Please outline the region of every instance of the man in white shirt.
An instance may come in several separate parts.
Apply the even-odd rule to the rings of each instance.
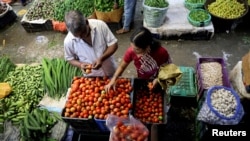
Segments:
[[[109,28],[106,23],[100,20],[92,19],[86,19],[81,12],[72,10],[65,14],[65,22],[67,27],[68,33],[64,40],[65,59],[72,65],[85,70],[88,65],[92,64],[92,69],[91,73],[87,74],[87,76],[112,76],[115,71],[117,66],[114,59],[113,55],[118,48],[117,39],[113,34]]]

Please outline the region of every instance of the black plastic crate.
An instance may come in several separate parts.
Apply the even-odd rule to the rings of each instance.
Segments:
[[[0,17],[0,29],[1,29],[8,25],[9,24],[10,24],[16,21],[17,17],[16,13],[12,10],[10,10],[2,17]]]
[[[97,125],[101,132],[106,133],[106,132],[110,132],[110,131],[107,126],[106,123],[106,119],[100,119],[94,118],[95,121]],[[131,78],[119,77],[122,78],[129,79],[131,83],[131,87],[132,85],[133,87],[134,79]],[[133,90],[130,94],[130,99],[132,104],[133,94]],[[131,111],[130,112],[131,114]]]
[[[62,112],[62,119],[71,126],[73,130],[79,134],[86,133],[99,133],[101,132],[98,127],[96,123],[93,118],[76,118],[64,117],[63,114],[65,111],[65,107]]]
[[[21,22],[21,24],[26,31],[26,32],[30,33],[35,32],[48,31],[52,31],[53,29],[52,21],[50,20],[48,20],[44,23],[35,23],[23,22],[25,21]]]
[[[136,78],[134,79],[133,88],[134,88],[133,95],[133,108],[131,114],[136,118],[139,118],[137,117],[136,117],[135,112],[137,99],[136,98],[137,95],[140,90],[144,90],[148,92],[149,92],[148,83],[154,81],[151,79],[144,79]],[[154,92],[156,93],[160,92],[162,96],[163,99],[161,105],[162,103],[162,112],[163,110],[162,117],[162,123],[161,123],[146,122],[140,121],[143,122],[145,125],[150,126],[153,124],[166,124],[167,122],[166,108],[167,106],[167,98],[166,94],[167,95],[166,91],[163,90],[160,86],[159,84],[158,87],[154,89],[153,93]]]

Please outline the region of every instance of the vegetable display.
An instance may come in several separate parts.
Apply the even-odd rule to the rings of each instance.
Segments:
[[[109,12],[113,10],[114,2],[114,0],[95,0],[95,10],[102,12]],[[124,5],[124,0],[118,0],[118,5],[119,7],[123,7]]]
[[[119,78],[116,83],[116,91],[112,90],[105,92],[104,87],[111,80],[106,77],[74,77],[68,97],[67,101],[65,105],[65,109],[62,116],[66,117],[77,118],[87,118],[106,119],[109,113],[121,117],[127,117],[132,106],[130,95],[130,93],[132,90],[130,79],[126,78]]]
[[[244,8],[244,3],[241,3],[236,0],[216,0],[216,1],[209,4],[207,8],[210,13],[219,17],[227,19],[234,19],[239,17],[243,15],[246,11],[245,6]]]
[[[55,2],[54,3],[54,10],[53,8],[54,14],[54,18],[52,19],[59,21],[64,21],[64,17],[65,13],[69,11],[70,10],[78,10],[82,12],[85,17],[87,17],[93,14],[94,10],[94,1],[92,0],[59,0]]]
[[[31,141],[35,140],[40,141],[57,141],[49,136],[51,132],[52,127],[58,122],[56,121],[62,120],[59,114],[54,112],[51,112],[51,113],[46,109],[42,109],[36,108],[30,113],[26,113],[25,117],[24,115],[24,119],[21,123],[20,127],[21,135],[21,139],[24,140]]]
[[[74,75],[75,76],[81,76],[82,74],[81,70],[71,65],[63,59],[56,58],[54,59],[43,58],[42,63],[43,70],[43,74],[42,76],[45,89],[49,97],[50,96],[52,98],[58,99],[65,95],[65,93],[70,86],[71,81]]]
[[[4,120],[8,120],[12,121],[13,124],[19,125],[23,118],[26,113],[29,112],[36,107],[44,95],[44,87],[42,81],[42,69],[41,65],[25,65],[23,66],[16,67],[14,71],[9,72],[7,76],[4,81],[10,84],[12,88],[12,92],[8,96],[3,99],[0,100],[2,112],[0,115],[3,119]]]
[[[168,7],[169,3],[165,0],[145,0],[145,3],[144,4],[148,6],[153,7],[161,8]]]
[[[31,21],[34,20],[45,19],[43,20],[52,19],[54,17],[53,8],[54,10],[53,2],[54,4],[53,0],[36,0],[29,9],[26,15],[27,20]]]
[[[9,72],[15,70],[16,65],[12,62],[8,56],[4,55],[5,56],[0,57],[0,82],[3,82],[5,78]]]
[[[186,2],[193,3],[204,3],[206,1],[204,0],[186,0]]]
[[[233,117],[231,116],[235,115],[237,104],[236,98],[234,96],[229,90],[223,89],[217,89],[216,91],[215,89],[211,95],[211,103],[216,110],[217,111],[221,114],[227,117]]]
[[[202,78],[201,77],[203,85],[202,84],[205,89],[208,89],[209,87],[218,85],[219,86],[223,85],[223,78],[222,65],[220,63],[216,62],[203,62],[205,63],[201,63],[200,67]]]
[[[164,111],[163,104],[163,97],[161,92],[153,90],[151,85],[153,84],[150,82],[149,81],[146,88],[142,89],[135,90],[135,97],[133,105],[134,105],[134,117],[145,123],[163,123],[163,116]]]
[[[202,22],[203,22],[209,19],[209,16],[207,12],[203,10],[195,10],[195,12],[191,12],[189,15],[189,16],[193,21]]]
[[[149,132],[147,128],[140,122],[133,118],[131,119],[130,117],[130,122],[127,123],[126,121],[119,120],[112,129],[112,131],[110,135],[110,141],[133,141],[131,140],[140,141],[146,141],[148,138]]]

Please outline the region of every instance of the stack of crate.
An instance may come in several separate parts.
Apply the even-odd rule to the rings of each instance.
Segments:
[[[204,84],[205,83],[203,78],[205,74],[201,71],[201,64],[204,63],[208,63],[215,62],[221,64],[222,71],[221,69],[222,77],[222,86],[228,87],[232,87],[231,86],[228,75],[228,71],[227,71],[225,62],[223,58],[216,58],[210,57],[212,58],[206,57],[201,57],[203,58],[198,58],[198,60],[196,66],[196,71],[198,83],[197,85],[198,85],[197,106],[197,116],[202,106],[206,99],[206,95],[209,88],[206,88]],[[213,126],[201,121],[197,121],[197,119],[195,123],[196,134],[196,138],[197,140],[201,140],[208,139],[211,134],[211,129],[215,127],[220,128],[222,128],[222,126]],[[216,68],[212,68],[210,69],[214,69]],[[208,69],[210,68],[205,68]],[[216,74],[211,74],[214,75]]]
[[[189,106],[196,107],[197,105],[196,97],[197,95],[197,81],[195,75],[195,71],[193,67],[181,66],[179,66],[180,69],[182,73],[182,76],[180,80],[173,86],[169,87],[170,100],[170,104],[174,106]]]

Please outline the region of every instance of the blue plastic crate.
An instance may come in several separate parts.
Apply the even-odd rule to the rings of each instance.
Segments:
[[[110,132],[110,131],[106,125],[106,120],[102,119],[98,119],[94,118],[95,121],[98,126],[98,127],[101,131],[102,132]]]

